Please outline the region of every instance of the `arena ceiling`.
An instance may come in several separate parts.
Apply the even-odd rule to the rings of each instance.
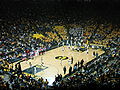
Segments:
[[[80,2],[78,1],[83,2],[93,2],[91,1],[98,2],[107,2],[105,1],[110,2],[118,2],[120,0],[1,0],[4,1],[43,1],[41,2],[48,1],[64,1],[62,2],[67,1],[77,1]]]

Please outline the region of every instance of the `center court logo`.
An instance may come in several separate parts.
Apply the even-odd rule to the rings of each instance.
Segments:
[[[58,56],[54,58],[60,60],[65,60],[69,58],[66,56]]]

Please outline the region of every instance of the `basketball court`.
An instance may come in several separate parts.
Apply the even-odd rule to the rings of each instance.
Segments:
[[[86,51],[82,52],[80,52],[74,51],[69,48],[67,47],[69,46],[61,46],[63,47],[59,47],[46,52],[44,55],[34,57],[34,59],[29,59],[31,60],[21,62],[21,66],[22,70],[26,72],[27,70],[28,72],[30,67],[36,67],[35,70],[39,70],[34,73],[30,73],[33,74],[37,77],[35,78],[43,77],[44,79],[48,79],[49,83],[49,85],[53,85],[52,84],[55,79],[55,75],[59,74],[63,74],[61,75],[64,76],[63,68],[65,65],[67,69],[66,74],[68,73],[70,65],[71,66],[73,67],[75,63],[82,60],[82,59],[84,60],[84,64],[90,61],[96,57],[92,55],[94,54],[93,53],[94,51],[98,53],[98,55],[100,55],[104,53],[105,52],[100,49],[95,49],[89,48],[88,51],[88,55]],[[72,56],[73,58],[73,63],[72,65],[69,61]],[[61,61],[61,56],[64,59],[62,60]],[[35,68],[33,68],[33,72],[34,72],[34,69]],[[15,65],[17,62],[14,63],[14,64]]]

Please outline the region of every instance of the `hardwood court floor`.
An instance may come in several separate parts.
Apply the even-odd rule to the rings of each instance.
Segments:
[[[72,50],[67,47],[69,46],[64,46],[64,48],[66,50],[62,51],[63,47],[63,46],[61,47],[59,47],[55,49],[53,49],[49,51],[48,51],[43,55],[35,57],[33,60],[25,61],[21,63],[22,70],[24,70],[30,67],[29,62],[31,62],[33,66],[38,65],[36,64],[41,64],[41,57],[43,58],[44,66],[48,67],[48,68],[42,71],[35,74],[35,75],[39,77],[43,77],[44,79],[48,79],[49,83],[50,86],[55,79],[55,75],[60,74],[62,74],[64,77],[63,68],[65,65],[67,69],[66,73],[68,73],[69,69],[70,66],[74,67],[72,66],[77,62],[82,60],[82,59],[84,60],[84,64],[90,61],[95,58],[93,55],[93,51],[98,52],[99,55],[103,54],[105,52],[100,49],[94,50],[96,49],[89,48],[89,49],[88,53],[89,51],[88,55],[85,50],[85,52],[80,52],[72,51]],[[70,59],[64,60],[61,62],[61,60],[58,60],[54,58],[57,56],[66,56],[70,58],[71,58],[72,55],[73,59],[73,64],[71,64],[67,61]]]

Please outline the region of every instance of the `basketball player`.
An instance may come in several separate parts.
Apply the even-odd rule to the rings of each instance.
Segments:
[[[93,53],[93,56],[95,56],[96,52],[95,54],[95,50]]]
[[[30,69],[32,67],[32,63],[30,62],[29,61]]]
[[[68,49],[70,49],[70,44],[68,44]]]
[[[62,58],[60,58],[61,62],[60,63],[62,66]]]
[[[65,65],[63,69],[65,75],[66,72],[66,67]]]
[[[68,63],[70,66],[71,64],[71,58],[69,58]]]
[[[62,43],[63,45],[64,47],[64,42]]]
[[[69,43],[69,41],[67,39],[66,45],[70,44]]]
[[[84,60],[82,58],[80,65],[81,63],[81,67],[83,67]]]
[[[72,47],[72,39],[70,42],[70,43]]]
[[[71,57],[71,64],[73,64],[73,57]]]
[[[60,46],[60,42],[58,42],[58,48]]]
[[[37,71],[36,67],[34,67],[34,75],[35,75]]]
[[[62,48],[62,51],[64,51],[64,45]]]
[[[88,55],[88,48],[86,52]]]
[[[62,46],[62,51],[64,51],[65,50],[64,44],[63,44],[63,46]],[[64,42],[63,42],[64,43]]]
[[[41,56],[41,66],[43,66],[44,62],[43,63],[43,58]]]
[[[69,70],[69,75],[71,75],[72,71],[72,67],[70,65]]]

